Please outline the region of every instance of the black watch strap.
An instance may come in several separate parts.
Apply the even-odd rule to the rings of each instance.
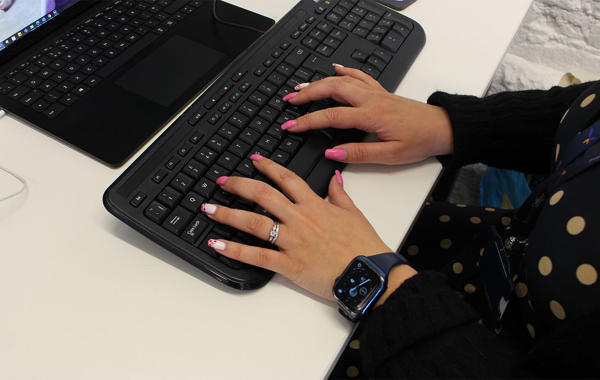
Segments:
[[[386,277],[390,274],[389,273],[394,266],[404,264],[409,264],[406,258],[400,254],[395,252],[389,252],[366,257],[371,261],[385,273]]]

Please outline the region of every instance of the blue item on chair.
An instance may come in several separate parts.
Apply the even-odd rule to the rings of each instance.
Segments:
[[[500,169],[492,167],[488,167],[480,183],[480,205],[483,206],[509,208],[519,208],[531,192],[529,186],[523,173],[511,170]]]

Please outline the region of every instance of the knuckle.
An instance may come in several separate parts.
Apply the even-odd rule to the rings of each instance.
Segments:
[[[365,144],[359,144],[355,146],[354,154],[357,161],[367,161],[369,157],[369,153],[367,148],[366,148]]]
[[[261,204],[261,202],[267,201],[272,195],[272,188],[267,184],[263,182],[259,182],[261,183],[257,184],[254,190],[254,199],[257,203]]]
[[[282,182],[286,182],[294,180],[296,177],[296,175],[291,171],[287,169],[284,169],[279,172],[279,180]]]
[[[256,266],[263,267],[263,268],[268,266],[270,262],[270,257],[269,253],[266,249],[262,248],[258,248],[256,255]]]
[[[255,235],[261,234],[266,228],[265,221],[261,216],[257,214],[254,214],[249,216],[247,223],[248,232],[249,232]]]
[[[226,252],[228,256],[232,259],[236,260],[241,261],[243,248],[241,245],[235,244],[228,244],[228,246]]]
[[[334,108],[327,108],[325,111],[324,109],[325,115],[330,124],[335,125],[340,119],[340,115],[338,110]]]

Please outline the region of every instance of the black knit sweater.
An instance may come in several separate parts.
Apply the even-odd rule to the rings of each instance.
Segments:
[[[530,238],[529,260],[526,264],[530,279],[529,290],[535,300],[532,305],[540,315],[535,339],[523,339],[524,334],[505,334],[501,337],[479,322],[483,317],[466,302],[460,292],[453,289],[444,275],[431,271],[423,271],[405,282],[382,306],[375,309],[362,323],[361,350],[363,358],[363,369],[370,378],[433,378],[600,377],[599,350],[600,301],[598,281],[582,291],[568,283],[574,278],[575,269],[566,271],[565,278],[560,277],[560,267],[570,268],[570,261],[582,258],[596,266],[600,262],[599,241],[590,233],[582,233],[576,239],[564,232],[564,225],[573,212],[583,208],[591,215],[600,215],[600,202],[589,202],[600,182],[599,165],[568,182],[562,189],[566,194],[560,208],[544,209]],[[584,84],[567,88],[553,88],[547,91],[527,91],[498,94],[483,98],[434,93],[427,102],[444,107],[449,114],[454,134],[454,160],[461,164],[480,162],[493,166],[549,175],[556,148],[555,136],[562,117],[572,103],[591,84]],[[567,314],[560,321],[550,313],[547,303],[559,293]],[[555,268],[551,275],[542,276],[538,273],[539,257],[551,256]],[[598,231],[600,221],[586,218],[585,232]]]

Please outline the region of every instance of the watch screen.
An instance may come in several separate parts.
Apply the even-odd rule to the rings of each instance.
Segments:
[[[350,266],[347,270],[337,282],[335,290],[336,296],[348,307],[355,310],[363,307],[362,302],[371,298],[381,287],[381,280],[377,273],[372,270],[368,265],[363,262],[356,260]]]

